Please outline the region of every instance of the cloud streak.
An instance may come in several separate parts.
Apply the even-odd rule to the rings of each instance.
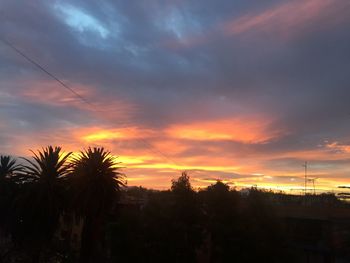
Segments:
[[[238,35],[251,32],[256,32],[264,33],[267,35],[274,33],[283,38],[288,38],[299,33],[305,33],[304,30],[319,30],[328,24],[334,26],[338,23],[345,20],[344,17],[339,18],[338,14],[349,10],[350,4],[346,1],[324,0],[298,0],[296,1],[288,1],[271,8],[264,11],[253,14],[247,14],[229,21],[223,26],[223,30],[226,35]]]

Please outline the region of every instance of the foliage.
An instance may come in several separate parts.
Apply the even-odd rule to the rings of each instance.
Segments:
[[[60,214],[65,209],[67,201],[65,194],[65,187],[64,180],[70,171],[70,166],[66,163],[71,153],[62,153],[61,147],[55,147],[49,146],[36,153],[33,151],[33,160],[23,158],[28,164],[24,165],[21,186],[21,191],[18,195],[15,201],[15,217],[14,224],[15,226],[14,237],[16,241],[30,248],[34,255],[33,256],[38,257],[39,252],[52,238],[56,230]]]
[[[189,177],[187,173],[188,172],[183,172],[181,176],[177,179],[176,180],[172,180],[172,184],[171,189],[174,194],[178,194],[180,195],[183,193],[188,193],[193,192],[193,189],[190,183]]]
[[[82,232],[81,253],[81,262],[101,262],[103,255],[103,243],[104,231],[106,223],[106,217],[118,197],[118,193],[125,184],[124,176],[119,170],[118,164],[110,152],[104,150],[104,148],[89,148],[85,151],[82,151],[78,156],[73,159],[73,172],[70,182],[70,186],[73,208],[77,214],[84,218],[84,223]]]
[[[17,163],[16,159],[9,156],[0,156],[0,208],[1,212],[0,221],[0,234],[1,232],[6,236],[10,231],[12,207],[11,206],[12,201],[15,197],[17,189],[15,182],[17,177],[19,173],[23,171],[23,167]]]
[[[298,257],[303,256],[302,251],[297,251],[291,244],[290,233],[286,221],[277,214],[280,204],[287,206],[295,206],[302,203],[309,207],[327,209],[331,207],[349,208],[333,195],[294,196],[251,188],[246,194],[236,191],[220,180],[204,189],[197,192],[192,187],[189,175],[184,171],[179,178],[171,180],[171,189],[164,191],[149,190],[141,187],[125,187],[125,177],[120,171],[119,164],[111,153],[101,148],[89,148],[71,159],[70,153],[64,154],[60,147],[49,147],[33,153],[33,159],[26,159],[26,165],[18,165],[15,159],[5,156],[0,156],[0,210],[8,215],[7,224],[3,221],[6,216],[1,217],[1,227],[7,226],[11,233],[12,243],[6,244],[6,248],[0,251],[0,262],[77,262],[77,251],[80,255],[80,262],[88,263],[97,262],[233,262],[258,262],[262,261],[275,262],[299,262]],[[81,221],[80,248],[73,247],[70,242],[76,214]],[[64,237],[56,235],[62,224],[68,225]]]
[[[13,176],[19,172],[21,172],[23,169],[21,165],[17,164],[16,159],[14,159],[10,156],[5,156],[1,155],[0,158],[0,180],[3,180],[10,179],[12,175]]]

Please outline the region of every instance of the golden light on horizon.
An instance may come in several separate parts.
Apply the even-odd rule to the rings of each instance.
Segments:
[[[151,188],[164,189],[171,186],[171,178],[177,177],[182,171],[188,170],[193,178],[194,187],[205,187],[216,181],[199,180],[198,176],[217,178],[241,188],[257,185],[262,188],[280,190],[288,192],[292,189],[302,187],[303,171],[301,167],[278,166],[264,167],[264,162],[276,158],[294,158],[311,160],[315,159],[322,160],[336,160],[346,157],[348,146],[337,143],[329,143],[320,148],[314,150],[296,151],[272,154],[268,156],[253,152],[248,153],[253,160],[247,159],[238,152],[233,155],[222,154],[220,148],[209,146],[207,152],[193,152],[187,156],[183,154],[189,151],[193,151],[193,146],[180,136],[180,129],[173,136],[169,138],[169,129],[160,131],[139,128],[117,129],[107,129],[86,127],[72,130],[74,140],[67,140],[60,144],[65,152],[73,151],[72,157],[77,155],[79,151],[95,145],[103,146],[112,153],[124,173],[128,175],[129,185],[140,185]],[[338,174],[333,178],[322,167],[318,168],[315,163],[310,172],[310,177],[321,178],[317,180],[316,188],[325,191],[336,190],[338,185],[346,184],[347,180],[343,178],[346,174]],[[225,121],[216,123],[204,123],[205,132],[213,133],[209,138],[199,137],[204,141],[218,140],[230,135],[225,133],[233,124]],[[150,151],[135,143],[135,138],[143,138],[156,138],[153,144],[155,148],[165,152],[175,163],[165,159],[158,155],[156,151]],[[240,138],[243,142],[253,139],[261,140],[265,135],[259,131]],[[194,128],[197,124],[191,126],[177,125],[177,128]],[[40,142],[33,142],[29,148],[34,149],[41,149],[35,145]],[[23,148],[24,153],[28,158],[29,150]],[[337,150],[337,154],[329,155],[329,151]],[[247,128],[250,124],[240,130],[243,135]],[[118,142],[128,140],[127,144],[119,144]],[[62,141],[61,137],[57,137],[57,142]],[[163,136],[153,136],[159,133]],[[232,179],[226,178],[232,174]],[[160,173],[164,176],[157,177]],[[241,177],[235,177],[236,173]],[[17,149],[21,151],[22,147]],[[286,177],[291,179],[282,179]]]

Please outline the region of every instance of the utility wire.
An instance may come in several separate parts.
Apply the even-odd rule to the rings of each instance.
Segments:
[[[18,54],[24,58],[33,65],[40,70],[45,73],[53,79],[79,99],[84,103],[91,107],[96,111],[98,111],[95,104],[94,104],[89,101],[83,96],[70,87],[53,74],[46,69],[37,62],[28,56],[23,52],[17,48],[12,44],[8,41],[2,38],[0,38],[1,41],[13,50]],[[146,140],[142,138],[136,138],[136,140],[144,144],[150,151],[166,160],[169,163],[175,164],[177,166],[182,166],[162,152],[156,148]],[[131,128],[125,127],[126,129],[130,129]]]
[[[16,52],[23,57],[32,64],[36,66],[39,69],[44,72],[56,81],[62,86],[69,91],[75,96],[77,97],[85,103],[89,105],[95,107],[95,105],[91,103],[81,95],[58,78],[47,70],[42,66],[38,63],[29,57],[5,39],[1,39],[2,42],[4,43]]]

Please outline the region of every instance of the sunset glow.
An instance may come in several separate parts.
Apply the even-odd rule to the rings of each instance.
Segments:
[[[244,143],[258,143],[266,141],[273,138],[275,134],[272,132],[267,131],[267,125],[263,119],[251,120],[247,117],[246,119],[220,120],[213,121],[211,122],[195,123],[187,125],[176,125],[169,128],[167,132],[170,135],[168,136],[182,139],[197,140],[227,140],[236,141]]]

